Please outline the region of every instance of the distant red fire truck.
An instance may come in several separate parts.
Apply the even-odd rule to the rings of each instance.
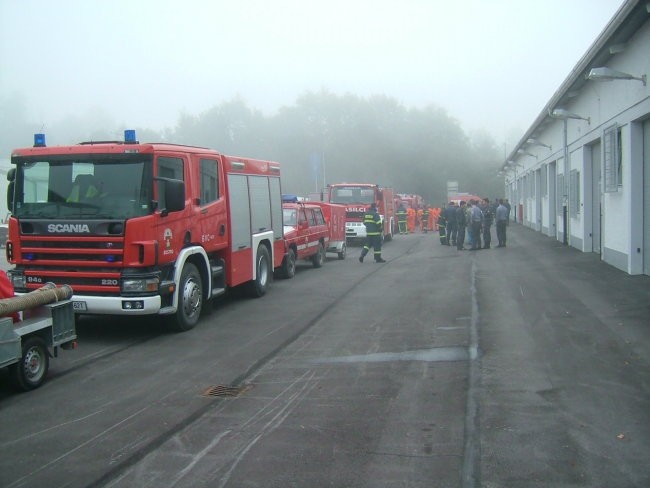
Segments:
[[[286,250],[283,237],[280,168],[279,163],[224,155],[210,149],[158,143],[138,143],[134,131],[125,131],[125,141],[88,142],[70,146],[46,147],[44,135],[38,133],[33,147],[14,150],[11,157],[12,168],[8,173],[8,201],[11,213],[6,251],[7,260],[16,266],[9,273],[16,293],[26,293],[48,282],[72,285],[74,311],[83,314],[142,315],[158,314],[165,317],[172,329],[181,331],[195,327],[206,301],[223,294],[228,287],[246,285],[253,296],[261,296],[265,293],[274,269],[281,265]]]
[[[422,209],[424,206],[424,200],[422,196],[415,194],[397,194],[396,198],[405,204],[405,208],[411,208],[416,211]]]
[[[328,185],[328,202],[345,206],[346,212],[346,238],[350,240],[362,239],[366,238],[366,230],[363,221],[364,215],[372,203],[376,203],[378,210],[383,222],[383,237],[387,240],[392,238],[396,224],[395,218],[394,193],[392,189],[374,184],[364,183],[356,184],[346,183]]]

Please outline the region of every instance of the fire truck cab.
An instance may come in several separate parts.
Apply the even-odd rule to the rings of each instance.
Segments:
[[[77,314],[145,315],[158,314],[164,316],[173,330],[188,330],[197,323],[205,302],[224,293],[230,287],[245,285],[254,297],[265,293],[274,269],[280,266],[285,252],[282,230],[282,210],[279,163],[227,156],[210,149],[159,143],[138,143],[134,131],[125,131],[125,141],[88,142],[70,146],[46,147],[44,135],[37,133],[33,147],[14,150],[11,157],[12,168],[8,173],[9,236],[6,247],[7,260],[16,266],[9,272],[16,293],[26,293],[49,282],[70,284],[74,288],[73,305]]]
[[[339,183],[328,185],[329,203],[343,205],[346,210],[346,237],[349,241],[366,239],[366,229],[363,222],[364,216],[372,203],[376,203],[383,225],[383,239],[391,240],[396,226],[393,189],[366,183],[357,184]]]
[[[329,245],[329,230],[320,206],[313,204],[299,202],[296,196],[286,194],[283,198],[283,213],[284,235],[286,246],[286,253],[280,271],[281,276],[285,278],[292,278],[295,274],[296,260],[310,260],[315,268],[320,268],[325,263],[326,251]]]

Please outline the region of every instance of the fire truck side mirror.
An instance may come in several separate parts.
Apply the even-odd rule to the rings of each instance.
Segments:
[[[15,183],[15,179],[16,169],[12,168],[8,170],[6,177],[9,183],[7,189],[7,208],[10,213],[13,213],[13,200]]]
[[[183,181],[179,180],[168,180],[165,184],[166,188],[165,195],[165,208],[170,212],[174,212],[182,210],[185,208],[185,185]]]
[[[162,184],[164,198],[162,212],[165,214],[182,210],[185,208],[185,183],[181,180],[158,177],[159,185]]]

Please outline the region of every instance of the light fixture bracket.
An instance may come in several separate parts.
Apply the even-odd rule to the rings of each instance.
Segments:
[[[598,67],[596,68],[592,68],[586,78],[593,81],[602,81],[625,80],[634,80],[641,81],[645,87],[647,83],[647,76],[644,74],[640,76],[635,76],[631,74],[611,69],[607,67]]]

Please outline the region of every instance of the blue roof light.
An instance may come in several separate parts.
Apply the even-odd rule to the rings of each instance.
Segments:
[[[45,136],[45,134],[41,133],[37,133],[35,134],[34,135],[34,147],[46,147]]]
[[[136,134],[135,130],[129,129],[128,129],[124,131],[124,139],[125,143],[130,143],[135,144],[139,142],[136,139]]]
[[[298,202],[298,198],[296,195],[290,194],[283,194],[282,197],[282,202],[289,203],[296,203]]]

